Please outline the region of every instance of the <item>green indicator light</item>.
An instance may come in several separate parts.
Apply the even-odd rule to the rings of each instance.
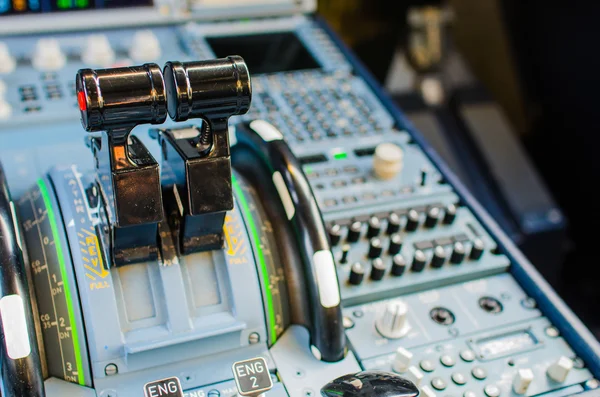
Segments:
[[[66,266],[61,244],[55,215],[52,206],[47,188],[43,180],[39,179],[37,183],[46,208],[49,222],[51,229],[57,256],[59,263],[61,275],[64,282],[63,285],[70,323],[71,323],[72,332],[71,332],[78,374],[79,385],[85,386],[84,372],[81,357],[81,353],[76,324],[71,292],[66,270]]]
[[[232,182],[233,188],[236,193],[242,211],[243,211],[247,226],[252,238],[254,239],[259,264],[261,268],[267,304],[269,320],[271,327],[271,344],[275,343],[277,338],[275,313],[273,307],[273,300],[271,291],[269,287],[269,277],[263,251],[259,244],[260,238],[249,207],[244,195],[235,177],[232,174]]]
[[[333,154],[334,159],[339,160],[346,159],[347,157],[347,153],[345,152],[338,152]]]
[[[88,6],[89,2],[88,0],[76,0],[76,3],[77,7],[82,8],[86,8]]]
[[[309,166],[308,166],[304,168],[304,172],[307,174],[309,174],[313,173],[313,168]]]

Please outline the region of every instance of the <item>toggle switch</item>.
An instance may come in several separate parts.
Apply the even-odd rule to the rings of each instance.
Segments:
[[[534,374],[532,370],[528,368],[522,368],[524,369],[519,369],[513,379],[513,389],[515,393],[520,394],[526,394],[527,390],[534,378]]]
[[[557,382],[561,383],[565,381],[568,374],[573,367],[573,362],[569,357],[561,356],[557,361],[549,366],[546,372],[549,378]]]
[[[407,371],[411,364],[414,354],[402,347],[398,347],[396,352],[392,366],[393,370],[398,373],[403,373]]]

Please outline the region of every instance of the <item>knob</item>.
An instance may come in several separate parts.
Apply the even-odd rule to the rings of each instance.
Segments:
[[[485,244],[484,243],[481,239],[475,239],[472,244],[471,250],[469,255],[469,259],[472,260],[479,260],[481,257],[485,248]]]
[[[392,261],[392,266],[391,271],[390,273],[395,276],[401,276],[404,274],[406,267],[406,262],[404,258],[401,254],[398,254],[393,256]]]
[[[373,281],[379,281],[384,277],[386,269],[386,267],[382,259],[381,258],[377,258],[372,261],[372,265],[370,277]]]
[[[380,239],[375,237],[370,240],[370,244],[368,254],[368,258],[372,259],[374,258],[378,258],[382,253],[382,243]]]
[[[37,41],[35,52],[32,59],[32,63],[35,68],[42,71],[52,71],[61,69],[66,64],[66,58],[60,47],[59,42],[55,39],[41,39]]]
[[[426,256],[423,251],[419,250],[416,250],[414,254],[413,261],[411,267],[411,271],[416,272],[420,272],[424,269],[426,261]]]
[[[92,35],[88,37],[85,48],[82,54],[82,61],[91,66],[100,66],[109,67],[115,62],[115,54],[106,35],[100,34],[98,35]]]
[[[393,361],[392,368],[395,372],[399,373],[403,373],[407,371],[411,364],[414,354],[402,347],[398,347]]]
[[[390,235],[394,233],[396,233],[400,230],[401,222],[401,217],[396,213],[391,213],[388,219],[387,229],[386,230],[386,234]]]
[[[403,242],[402,236],[397,233],[395,233],[390,236],[390,241],[388,250],[388,254],[390,255],[394,255],[398,254],[401,250]]]
[[[369,219],[368,224],[367,237],[370,238],[378,236],[381,230],[381,223],[378,217],[374,216]]]
[[[340,263],[343,264],[347,263],[348,259],[348,255],[350,250],[350,245],[346,244],[345,243],[342,247],[342,254],[340,259]]]
[[[464,245],[460,242],[456,242],[453,247],[453,251],[450,258],[450,262],[453,264],[459,264],[464,260],[465,256],[465,250]]]
[[[333,224],[329,229],[329,237],[331,246],[335,246],[339,243],[341,239],[342,233],[340,225],[336,224]]]
[[[9,49],[6,43],[0,41],[0,74],[5,74],[10,73],[14,70],[16,66],[16,62],[14,57],[10,53]]]
[[[351,374],[340,377],[322,387],[320,393],[324,397],[338,397],[342,396],[347,397],[417,397],[420,393],[416,385],[412,382],[404,378],[392,373],[380,371],[363,371],[355,374]]]
[[[449,225],[453,223],[455,221],[457,213],[457,208],[454,204],[450,204],[445,208],[445,212],[443,220],[443,224]]]
[[[362,223],[358,221],[356,221],[352,223],[348,229],[347,238],[346,237],[347,242],[357,242],[360,237],[362,227]]]
[[[159,40],[151,30],[141,30],[134,34],[131,47],[129,51],[129,56],[135,61],[141,62],[156,61],[161,55],[161,49]]]
[[[360,285],[362,282],[364,278],[364,274],[365,272],[364,268],[362,264],[358,262],[357,262],[352,265],[349,278],[349,283],[353,285]]]
[[[376,320],[376,328],[380,334],[387,338],[394,339],[400,338],[406,335],[410,331],[410,326],[407,321],[408,306],[402,301],[399,300],[387,303],[383,311]]]
[[[441,213],[440,209],[437,207],[431,207],[427,213],[427,215],[424,224],[425,227],[430,229],[435,227],[440,219]]]
[[[528,368],[519,369],[513,379],[513,389],[515,393],[520,394],[525,394],[529,386],[534,379],[534,375],[532,370]]]
[[[400,147],[392,143],[382,143],[376,147],[373,159],[373,166],[374,174],[380,179],[388,180],[394,178],[399,173],[400,173],[403,167],[403,152]]]
[[[547,374],[553,381],[561,383],[565,381],[568,374],[573,367],[573,362],[569,357],[561,356],[557,361],[549,366],[547,370]]]
[[[407,220],[405,228],[406,231],[411,232],[416,230],[419,224],[419,214],[418,212],[414,210],[410,210],[407,215]]]
[[[436,246],[436,248],[435,248],[430,262],[430,266],[433,268],[438,268],[442,267],[446,259],[446,253],[444,247],[440,246]]]

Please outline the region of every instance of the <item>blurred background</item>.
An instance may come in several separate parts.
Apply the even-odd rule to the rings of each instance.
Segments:
[[[598,247],[600,216],[596,201],[599,196],[600,164],[598,153],[600,138],[597,118],[600,60],[597,50],[599,2],[572,1],[567,7],[563,2],[504,0],[397,1],[371,0],[319,0],[318,11],[352,49],[454,171],[581,318],[600,338],[600,318],[597,305],[600,300],[600,244]]]

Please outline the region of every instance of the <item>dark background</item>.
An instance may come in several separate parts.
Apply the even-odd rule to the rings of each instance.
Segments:
[[[600,3],[587,1],[556,2],[511,0],[391,1],[369,0],[320,0],[318,11],[353,49],[382,84],[395,72],[391,66],[395,53],[404,50],[407,32],[406,14],[410,7],[428,5],[449,7],[454,13],[450,36],[477,79],[506,113],[516,136],[568,220],[564,253],[556,272],[552,285],[589,327],[600,337],[600,214],[600,123],[598,116],[600,85],[600,44]]]

